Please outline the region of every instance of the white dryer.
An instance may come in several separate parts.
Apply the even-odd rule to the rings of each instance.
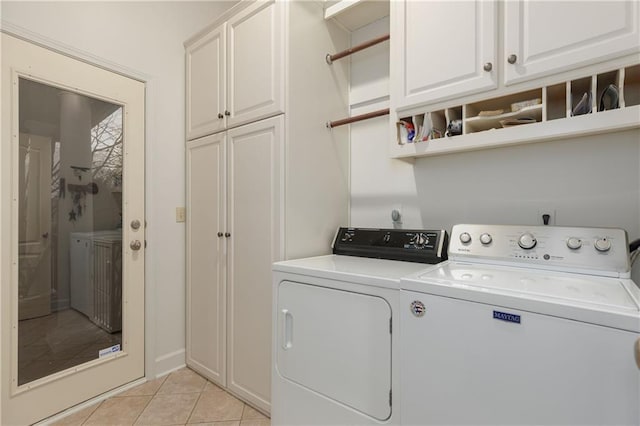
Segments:
[[[271,421],[272,425],[330,425],[399,424],[398,303],[400,277],[429,268],[428,263],[437,263],[446,258],[446,231],[414,231],[340,228],[334,243],[334,255],[279,262],[273,265],[273,340]]]
[[[640,290],[629,278],[628,244],[626,233],[620,229],[476,225],[456,225],[452,230],[448,261],[429,271],[401,280],[402,423],[428,425],[636,425],[640,424],[640,366],[637,354],[640,335]]]

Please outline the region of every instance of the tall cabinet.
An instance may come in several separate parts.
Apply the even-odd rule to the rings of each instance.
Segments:
[[[324,123],[331,117],[347,115],[348,71],[346,63],[326,65],[325,54],[349,48],[349,34],[332,22],[324,21],[322,2],[290,2],[270,1],[242,1],[217,21],[186,42],[186,116],[187,256],[187,323],[186,364],[263,412],[270,411],[271,321],[271,265],[274,261],[328,253],[336,227],[347,224],[348,186],[348,135],[344,129],[326,130]]]

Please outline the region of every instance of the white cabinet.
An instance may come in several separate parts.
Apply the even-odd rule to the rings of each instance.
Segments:
[[[589,1],[585,2],[565,1],[535,1],[519,0],[504,2],[504,81],[507,85],[615,58],[640,51],[640,39],[639,16],[640,4],[636,1]]]
[[[246,6],[242,4],[243,9],[228,20],[197,36],[186,43],[186,78],[187,82],[186,97],[186,133],[189,140],[220,130],[233,127],[284,112],[284,86],[283,7],[272,1],[258,2]]]
[[[347,116],[348,65],[346,61],[328,66],[325,61],[326,53],[344,50],[349,47],[349,33],[333,22],[324,20],[322,3],[316,2],[246,2],[242,1],[210,28],[226,28],[224,35],[213,36],[210,30],[187,43],[187,65],[194,60],[199,40],[226,39],[227,82],[227,108],[232,112],[225,124],[232,126],[215,133],[214,127],[199,129],[201,137],[187,142],[187,230],[187,317],[186,364],[266,414],[270,409],[271,365],[271,264],[276,261],[329,253],[336,227],[348,224],[348,134],[345,128],[327,130],[324,123],[329,117]],[[187,76],[188,100],[199,90],[188,76],[200,75],[192,70]],[[215,72],[208,80],[205,72],[199,85],[203,87],[217,87]],[[283,82],[285,74],[287,87],[272,84],[274,79]],[[263,28],[271,28],[273,33],[260,35]],[[286,40],[277,41],[277,34],[287,34]],[[276,104],[285,114],[274,114]],[[286,58],[282,65],[272,58]],[[187,135],[193,121],[187,119]],[[217,103],[209,101],[211,113]]]
[[[390,46],[390,72],[392,103],[395,108],[401,108],[417,104],[430,103],[445,99],[479,92],[497,87],[497,25],[497,7],[495,1],[473,1],[391,1],[390,18],[391,35]]]
[[[187,174],[186,179],[187,216],[186,277],[187,282],[186,355],[186,363],[222,387],[226,385],[226,279],[226,257],[227,249],[224,235],[226,225],[226,132],[208,136],[188,143],[186,153]]]
[[[187,221],[187,363],[204,374],[213,381],[264,408],[268,408],[270,391],[270,307],[271,287],[265,277],[269,277],[272,263],[282,258],[282,170],[284,117],[280,116],[263,120],[190,142],[187,148],[187,202],[189,207]]]

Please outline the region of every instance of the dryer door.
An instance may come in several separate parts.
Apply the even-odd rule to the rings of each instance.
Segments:
[[[390,398],[391,384],[391,335],[390,330],[391,308],[385,299],[380,297],[320,287],[287,281],[282,281],[278,288],[278,312],[276,361],[278,371],[284,378],[341,403],[378,420],[387,420],[391,414]]]

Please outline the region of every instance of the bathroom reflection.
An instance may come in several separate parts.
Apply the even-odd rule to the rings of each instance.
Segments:
[[[27,79],[19,78],[19,140],[18,217],[18,385],[24,384],[122,350],[122,211],[123,107]]]

